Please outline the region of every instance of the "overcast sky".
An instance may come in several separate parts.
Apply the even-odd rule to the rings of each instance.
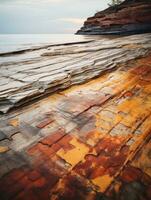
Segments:
[[[95,12],[106,8],[107,4],[110,0],[0,0],[0,33],[32,33],[30,34],[37,33],[73,33],[82,26],[84,19],[90,16],[94,15]]]

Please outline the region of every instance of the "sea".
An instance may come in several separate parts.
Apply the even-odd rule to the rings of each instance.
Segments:
[[[31,49],[34,49],[43,47],[51,45],[69,43],[79,42],[89,40],[92,38],[90,36],[86,36],[70,34],[0,34],[0,54],[5,54],[13,52]]]

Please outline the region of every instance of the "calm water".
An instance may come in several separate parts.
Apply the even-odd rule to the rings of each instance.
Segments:
[[[45,46],[47,45],[67,43],[75,42],[88,40],[91,38],[88,36],[83,36],[71,34],[32,34],[34,35],[26,34],[10,34],[8,35],[4,34],[0,34],[0,53],[5,53],[10,52],[27,49],[35,48]]]

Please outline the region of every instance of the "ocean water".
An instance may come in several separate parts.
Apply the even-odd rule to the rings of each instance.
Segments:
[[[23,50],[32,49],[42,47],[49,45],[58,44],[68,43],[77,42],[83,41],[90,40],[90,38],[89,36],[85,36],[70,34],[0,34],[0,54],[5,53]]]
[[[29,62],[36,60],[41,59],[41,55],[49,48],[54,45],[54,46],[60,44],[71,44],[80,42],[93,41],[99,40],[103,43],[107,44],[114,37],[104,36],[86,36],[82,35],[66,34],[0,34],[0,67],[4,65],[7,66],[7,65],[11,65],[16,63],[20,63]]]

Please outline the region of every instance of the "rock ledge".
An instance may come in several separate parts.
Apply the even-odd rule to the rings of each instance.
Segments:
[[[104,35],[108,35],[112,34],[117,35],[124,35],[137,34],[142,33],[151,32],[151,1],[149,0],[125,0],[122,4],[114,6],[102,11],[97,13],[92,17],[88,18],[85,22],[83,27],[79,30],[78,29],[77,34],[94,35],[100,35],[100,34]]]

